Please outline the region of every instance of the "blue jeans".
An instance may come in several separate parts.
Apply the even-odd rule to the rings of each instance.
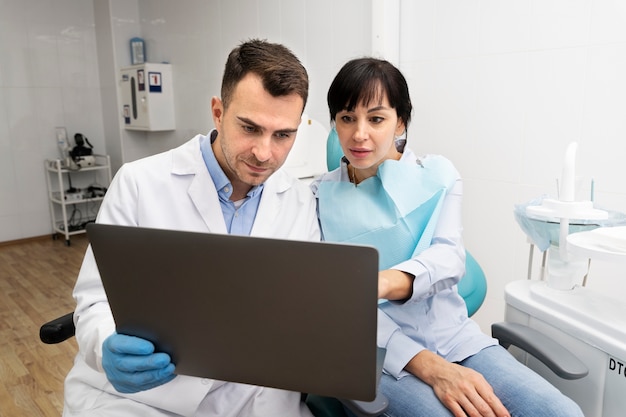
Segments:
[[[577,404],[536,373],[516,360],[509,352],[500,346],[491,346],[459,363],[480,373],[489,382],[497,396],[513,417],[585,417]],[[441,403],[430,386],[413,376],[407,376],[399,380],[384,373],[381,378],[379,389],[388,397],[390,405],[384,416],[395,417],[452,417],[452,413]]]

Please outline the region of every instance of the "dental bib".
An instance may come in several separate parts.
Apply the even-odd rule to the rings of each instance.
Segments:
[[[450,161],[441,156],[430,156],[419,163],[408,163],[404,161],[388,160],[379,166],[377,175],[366,179],[356,186],[352,183],[343,181],[321,181],[318,192],[320,221],[325,240],[345,243],[371,245],[379,250],[379,269],[384,270],[411,258],[430,246],[432,238],[444,197],[458,177],[458,173]]]

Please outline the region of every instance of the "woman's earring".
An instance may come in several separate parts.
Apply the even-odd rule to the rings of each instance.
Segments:
[[[394,140],[396,148],[398,152],[403,153],[406,144],[407,136],[407,132],[406,130],[399,136],[395,136]]]

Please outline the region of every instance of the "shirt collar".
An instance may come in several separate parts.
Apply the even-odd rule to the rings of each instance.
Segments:
[[[229,198],[232,193],[232,187],[230,181],[220,166],[216,158],[211,145],[216,140],[218,133],[214,128],[210,133],[208,138],[206,137],[202,140],[200,145],[203,159],[216,188],[219,194],[225,193],[226,197]],[[263,191],[263,184],[254,187],[248,192],[247,196],[252,197]],[[226,186],[228,191],[224,191]]]

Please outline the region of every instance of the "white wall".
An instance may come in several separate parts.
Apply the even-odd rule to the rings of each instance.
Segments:
[[[562,161],[568,142],[579,141],[577,168],[581,176],[595,179],[596,202],[610,209],[626,212],[626,165],[622,161],[626,153],[626,3],[612,0],[538,1],[465,0],[401,0],[401,67],[408,79],[415,108],[414,120],[409,138],[410,146],[422,153],[442,153],[453,161],[465,179],[464,220],[466,245],[485,269],[490,285],[485,304],[475,317],[485,331],[493,321],[502,319],[504,286],[508,281],[526,278],[528,254],[526,238],[512,217],[513,205],[556,190],[555,181],[561,174]],[[588,284],[618,297],[626,290],[623,268],[594,262]]]
[[[596,201],[612,209],[626,212],[626,164],[621,163],[626,151],[626,14],[626,4],[611,0],[400,0],[400,66],[409,80],[416,113],[409,134],[410,146],[420,153],[441,153],[451,158],[465,178],[465,243],[487,272],[490,287],[486,303],[475,317],[484,329],[504,316],[503,288],[508,281],[525,278],[528,246],[512,215],[513,205],[554,190],[565,148],[572,139],[579,142],[578,173],[596,180]],[[302,60],[311,75],[311,93],[306,113],[327,125],[325,94],[332,78],[345,60],[372,53],[371,3],[360,0],[184,0],[175,2],[166,0],[62,0],[6,0],[0,3],[0,242],[50,233],[42,159],[57,156],[53,126],[65,125],[70,133],[85,133],[99,152],[105,146],[119,163],[175,146],[194,134],[208,131],[212,125],[209,112],[210,96],[219,94],[220,78],[226,55],[234,45],[252,36],[288,44]],[[116,68],[130,63],[127,42],[132,35],[145,37],[149,62],[169,61],[174,67],[177,131],[162,133],[128,132],[116,124]],[[626,287],[619,268],[594,263],[589,285],[611,292],[611,286]]]

